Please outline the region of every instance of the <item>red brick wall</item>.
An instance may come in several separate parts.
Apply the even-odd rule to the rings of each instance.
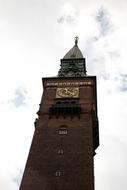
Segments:
[[[61,79],[57,78],[53,79],[48,79],[48,78],[44,80],[44,90],[40,108],[39,117],[36,126],[35,134],[34,135],[28,158],[22,181],[20,188],[20,190],[71,190],[78,190],[76,189],[85,190],[94,190],[94,180],[93,157],[93,134],[92,114],[93,104],[96,103],[95,90],[95,77],[91,78],[84,77],[86,78],[70,79]],[[78,101],[81,106],[82,112],[81,110],[80,118],[76,117],[71,118],[70,116],[65,117],[61,116],[57,118],[54,116],[49,119],[49,107],[57,101],[55,98],[56,90],[56,86],[49,87],[45,87],[46,82],[53,82],[80,81],[87,81],[85,80],[93,82],[91,86],[80,86],[80,92]],[[65,125],[67,128],[67,135],[61,135],[58,133],[60,125]],[[59,150],[62,149],[63,153],[59,155]]]

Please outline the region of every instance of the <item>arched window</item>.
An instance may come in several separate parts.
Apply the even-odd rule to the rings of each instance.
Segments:
[[[64,153],[63,149],[59,149],[58,151],[58,155],[59,153],[60,155]]]
[[[56,177],[60,177],[61,176],[61,172],[60,171],[56,171],[55,174]]]

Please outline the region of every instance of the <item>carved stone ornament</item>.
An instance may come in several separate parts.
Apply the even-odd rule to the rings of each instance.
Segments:
[[[56,98],[78,98],[79,96],[79,88],[77,87],[67,87],[63,88],[57,88],[56,93]]]

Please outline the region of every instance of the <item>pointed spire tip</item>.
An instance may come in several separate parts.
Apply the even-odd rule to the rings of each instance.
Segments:
[[[77,35],[75,38],[75,46],[77,46],[79,38]]]

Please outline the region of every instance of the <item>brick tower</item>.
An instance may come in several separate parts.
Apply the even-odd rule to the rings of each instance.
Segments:
[[[78,47],[78,38],[76,37],[74,46],[61,60],[61,66],[57,77],[49,78],[43,78],[43,87],[44,89],[38,113],[38,118],[35,123],[35,131],[27,162],[20,187],[20,190],[94,190],[94,163],[93,159],[95,154],[95,150],[99,144],[99,135],[98,128],[97,107],[96,84],[96,76],[87,76],[86,73],[85,59]]]

